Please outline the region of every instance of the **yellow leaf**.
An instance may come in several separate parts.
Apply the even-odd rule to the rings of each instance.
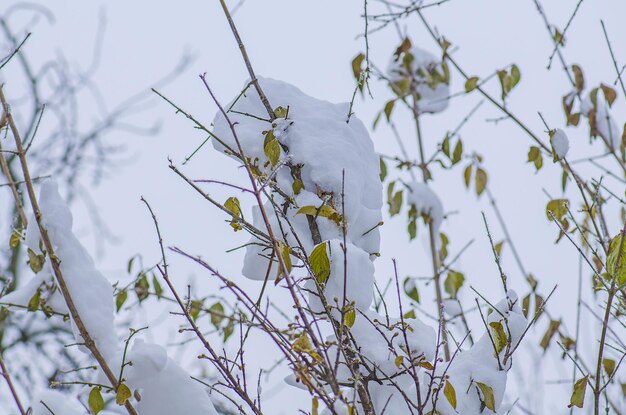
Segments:
[[[119,405],[124,405],[126,402],[131,396],[131,392],[129,388],[126,384],[122,383],[120,383],[117,390],[116,397],[116,403]]]
[[[314,248],[309,256],[309,260],[316,279],[320,283],[324,283],[330,274],[331,269],[329,257],[327,251],[327,242],[322,242],[314,247]]]
[[[448,400],[453,408],[456,409],[457,404],[456,393],[454,388],[450,382],[446,380],[444,387],[444,395]]]
[[[485,406],[489,409],[495,412],[495,400],[493,391],[490,386],[480,382],[475,382],[482,393],[482,401]]]
[[[584,404],[584,400],[586,389],[588,382],[588,375],[575,382],[572,394],[570,398],[570,403],[568,406],[570,409],[573,405],[579,408],[582,408]]]
[[[508,344],[508,338],[504,330],[503,326],[501,322],[494,322],[489,323],[489,326],[492,328],[494,344],[495,342],[496,353],[500,353]]]
[[[474,76],[469,78],[468,78],[466,82],[465,83],[465,92],[468,93],[475,89],[477,86],[478,80],[480,79],[476,76]]]

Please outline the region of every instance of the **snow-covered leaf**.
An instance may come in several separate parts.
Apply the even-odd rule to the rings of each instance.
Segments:
[[[484,383],[476,382],[476,383],[482,394],[482,401],[485,406],[489,409],[495,412],[495,399],[494,395],[493,390],[490,386]]]
[[[30,267],[33,272],[37,273],[41,271],[42,270],[45,263],[45,256],[41,254],[36,254],[33,250],[29,248],[27,252],[28,254],[28,262]]]
[[[405,292],[408,297],[412,299],[418,303],[420,302],[419,292],[416,284],[415,283],[414,279],[410,278],[411,277],[406,277],[403,283],[403,287]]]

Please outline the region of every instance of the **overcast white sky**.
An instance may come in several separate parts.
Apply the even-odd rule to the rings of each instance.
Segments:
[[[209,125],[216,110],[196,75],[204,72],[221,101],[230,101],[239,91],[248,76],[217,0],[162,1],[43,1],[56,17],[54,24],[39,22],[25,50],[37,61],[62,53],[69,62],[84,67],[90,62],[101,9],[106,14],[106,28],[99,71],[93,77],[110,106],[141,90],[175,66],[183,54],[190,52],[195,58],[189,69],[161,91]],[[225,250],[244,243],[247,236],[233,233],[221,214],[206,203],[167,168],[169,156],[179,165],[205,137],[163,102],[159,102],[136,119],[142,126],[157,121],[162,126],[157,136],[146,138],[120,133],[113,140],[127,146],[129,157],[101,186],[89,189],[92,199],[117,241],[98,253],[97,262],[112,281],[123,278],[127,259],[138,252],[149,262],[157,262],[158,254],[151,221],[139,197],[144,194],[157,214],[167,243],[201,255],[231,277],[256,290],[239,276],[242,252],[225,254]],[[351,58],[364,49],[362,1],[247,0],[234,17],[258,74],[291,82],[314,97],[334,102],[349,101],[354,87],[350,65]],[[483,77],[513,62],[521,69],[522,81],[510,97],[510,109],[548,141],[537,112],[542,112],[550,126],[565,128],[560,99],[571,88],[556,61],[552,71],[545,69],[553,46],[532,0],[452,0],[424,13],[456,48],[455,57],[469,73]],[[487,102],[461,132],[466,149],[479,151],[485,157],[490,183],[527,269],[540,279],[543,292],[558,284],[554,302],[555,315],[571,313],[575,308],[578,261],[571,244],[552,245],[558,230],[545,219],[546,192],[560,195],[560,171],[550,163],[537,176],[526,160],[530,139],[509,121],[486,122],[501,115]],[[434,186],[448,212],[462,212],[450,216],[441,229],[451,237],[453,254],[473,237],[476,241],[457,264],[471,284],[495,301],[500,295],[497,270],[493,262],[480,213],[485,211],[496,240],[504,238],[485,197],[479,201],[463,187],[461,167],[451,171],[436,171]],[[565,59],[583,66],[588,84],[612,83],[616,76],[599,22],[604,19],[618,59],[626,63],[626,3],[622,0],[585,0],[566,35]],[[382,232],[382,257],[376,262],[379,281],[391,276],[391,258],[398,259],[400,275],[427,275],[431,263],[422,239],[409,244],[404,216],[387,220]],[[424,117],[423,125],[430,154],[447,130],[454,129],[481,97],[473,95],[455,99],[444,114]],[[190,177],[224,180],[243,180],[232,161],[206,147],[184,168]],[[371,60],[382,68],[399,41],[392,26],[370,36]],[[356,98],[355,112],[368,126],[389,97],[383,84],[372,81],[373,100]],[[563,29],[578,0],[543,0],[549,19]],[[203,284],[209,276],[189,262],[171,255],[174,273],[181,287],[190,279]],[[75,205],[76,225],[93,254],[102,235],[95,235],[86,209],[79,202]],[[417,45],[438,53],[437,47],[415,16],[401,22]],[[563,409],[565,404],[543,398],[564,390],[557,386],[534,389],[530,406]],[[385,155],[398,153],[391,132],[383,126],[371,134],[376,149]],[[506,246],[503,261],[512,286],[525,295],[528,289]],[[586,126],[568,130],[573,156],[588,155]],[[398,124],[410,152],[415,155],[413,132],[408,116],[398,114]],[[268,398],[267,413],[295,413],[285,409],[284,390]],[[620,97],[613,112],[619,123],[624,121],[624,98]],[[165,315],[158,310],[144,313],[148,321],[154,324]],[[534,367],[551,367],[552,358],[536,356]],[[233,193],[218,187],[209,190],[220,201]],[[565,374],[550,370],[543,381],[570,376],[569,364]],[[452,71],[452,92],[463,88],[459,74]],[[3,76],[9,95],[17,95],[8,73]],[[425,304],[433,311],[428,287],[422,288]],[[85,102],[86,120],[93,118],[93,103]],[[282,381],[276,376],[265,390],[270,390]],[[4,0],[0,11],[17,1]],[[466,290],[465,301],[473,303],[473,295]],[[258,366],[271,366],[268,358]],[[495,82],[492,90],[497,96],[499,88]],[[531,370],[541,380],[541,370]],[[593,345],[595,333],[586,340]]]

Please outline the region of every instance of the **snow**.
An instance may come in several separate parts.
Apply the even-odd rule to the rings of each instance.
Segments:
[[[328,304],[333,307],[333,313],[336,317],[340,316],[344,303],[344,291],[346,295],[345,305],[353,302],[357,310],[367,310],[373,301],[374,266],[366,252],[351,244],[347,244],[345,255],[343,249],[343,242],[337,239],[329,240],[326,248],[330,263],[330,274],[325,283],[323,293]],[[324,311],[313,280],[309,279],[305,287],[310,291],[309,304],[314,312],[320,313]],[[347,267],[343,265],[347,262]]]
[[[410,360],[433,362],[437,353],[437,331],[417,318],[400,318],[381,315],[370,309],[373,297],[374,271],[372,260],[379,249],[380,239],[377,226],[381,219],[382,197],[378,160],[369,137],[361,122],[354,117],[346,124],[347,104],[336,105],[309,97],[293,86],[269,79],[261,79],[261,85],[272,105],[289,108],[288,115],[273,122],[263,121],[265,111],[255,91],[250,90],[233,105],[236,112],[229,113],[244,153],[263,176],[273,175],[281,192],[273,192],[274,202],[282,208],[279,214],[269,200],[264,206],[270,225],[279,239],[294,249],[310,255],[314,245],[306,216],[297,212],[301,207],[330,207],[344,216],[347,226],[344,244],[341,219],[319,216],[316,220],[330,263],[330,275],[320,286],[333,318],[340,320],[344,301],[354,303],[356,318],[350,330],[364,364],[359,368],[365,376],[372,367],[384,381],[368,383],[377,412],[402,414],[411,412],[406,400],[417,396],[415,382],[405,369]],[[440,378],[445,370],[457,392],[457,412],[441,394],[436,409],[443,415],[481,413],[481,399],[475,382],[481,382],[493,389],[497,409],[501,405],[511,358],[499,365],[489,335],[485,334],[470,350],[461,350],[452,362],[438,364],[435,374]],[[438,82],[432,89],[427,78],[442,65],[434,56],[417,48],[412,48],[413,59],[410,75],[397,59],[389,65],[391,82],[411,77],[421,98],[418,104],[421,112],[439,112],[447,106],[447,100],[435,101],[448,95],[448,83]],[[434,191],[425,182],[408,183],[407,201],[438,231],[444,218],[443,204]],[[510,336],[511,347],[518,342],[526,324],[514,292],[509,292],[488,317],[488,322],[500,322]],[[243,275],[261,281],[267,277],[271,250],[269,244],[253,237],[246,251]],[[336,375],[340,382],[350,382],[352,374],[337,345],[338,341],[334,334],[327,337],[328,355],[340,362]],[[169,367],[162,353],[155,349],[145,353],[147,375],[138,378],[159,378]],[[214,122],[214,132],[228,147],[237,148],[235,139],[224,116],[218,113]],[[281,144],[280,161],[273,167],[264,152],[265,135],[269,129]],[[303,287],[309,292],[309,306],[314,313],[324,313],[316,282],[309,275]],[[421,393],[426,396],[431,374],[423,367],[412,365],[420,380]],[[564,156],[567,151],[567,138],[558,130],[553,141],[555,151]],[[304,188],[297,192],[293,190],[294,177],[290,166],[300,166]],[[260,229],[266,229],[259,206],[253,206],[252,223]],[[460,310],[456,301],[448,300],[445,305],[446,313],[456,315]],[[302,387],[293,375],[284,380],[293,387]],[[228,154],[227,148],[216,140],[213,147]],[[504,360],[506,348],[497,355]],[[425,412],[433,409],[430,401]],[[274,277],[276,266],[269,276]]]
[[[595,127],[597,134],[594,134],[601,136],[614,150],[619,149],[621,134],[616,122],[609,112],[609,106],[603,90],[598,88],[596,98],[596,105],[594,106],[591,96],[587,96],[581,103],[581,113],[588,118],[592,111],[595,110]]]
[[[444,216],[443,204],[435,192],[426,184],[422,182],[412,182],[408,184],[409,193],[407,191],[407,202],[411,205],[415,206],[418,214],[430,216],[433,226],[433,230],[435,234],[438,234],[439,229],[443,220]]]
[[[97,270],[91,257],[72,232],[72,216],[68,207],[59,194],[56,183],[48,180],[42,184],[39,200],[43,223],[58,258],[64,279],[73,301],[84,325],[112,369],[118,371],[122,361],[121,345],[114,329],[113,288],[106,278]],[[142,400],[134,402],[140,414],[165,415],[180,413],[195,415],[217,415],[205,387],[192,379],[178,364],[168,357],[167,351],[163,347],[136,339],[127,358],[133,363],[125,368],[124,379],[133,390],[139,390]],[[85,413],[79,406],[73,405],[66,395],[52,390],[42,392],[33,402],[34,415],[49,415],[49,411],[38,401],[43,400],[56,414],[71,415],[81,415]],[[3,297],[3,301],[28,302],[41,283],[49,279],[51,270],[49,265],[45,268],[22,288],[11,295]],[[32,225],[27,229],[26,243],[34,252],[40,252],[40,234],[37,226]],[[84,342],[72,321],[72,327],[77,343]],[[98,383],[108,383],[100,372]],[[37,224],[33,216],[30,223]]]
[[[254,88],[249,88],[245,94],[226,107],[234,109],[227,114],[231,122],[235,124],[236,137],[253,166],[265,175],[274,174],[282,195],[275,194],[275,203],[281,207],[287,196],[294,202],[278,217],[269,201],[264,207],[269,216],[270,224],[279,239],[291,246],[309,252],[313,247],[309,226],[306,215],[296,213],[303,206],[329,206],[345,218],[347,238],[350,243],[367,252],[373,260],[380,250],[380,238],[377,226],[382,220],[382,186],[379,176],[379,160],[365,126],[359,119],[353,116],[348,120],[349,103],[335,104],[313,98],[288,83],[260,77],[260,85],[274,107],[288,108],[287,118],[277,118],[273,123],[258,118],[267,118],[267,113]],[[262,281],[266,276],[271,250],[258,244],[259,240],[253,236],[247,249],[242,274],[249,278]],[[237,149],[237,141],[225,117],[220,112],[215,116],[213,132],[226,146],[217,140],[213,141],[214,148],[238,160],[227,148]],[[288,152],[281,148],[281,160],[273,167],[264,152],[265,132],[270,131]],[[319,215],[316,219],[323,240],[342,238],[343,231],[339,223]],[[292,167],[300,168],[303,189],[296,193],[293,188]],[[252,222],[259,229],[266,230],[258,207],[253,207]]]
[[[70,313],[65,302],[65,301],[57,287],[49,265],[32,278],[23,286],[8,294],[0,298],[0,304],[24,308],[28,307],[29,302],[38,289],[40,289],[40,298],[45,301],[46,306],[50,307],[53,311],[64,314]]]
[[[444,299],[443,301],[444,311],[448,317],[454,317],[460,315],[462,311],[460,304],[458,300],[458,299],[448,298],[450,299]]]
[[[431,53],[413,45],[409,52],[412,56],[412,61],[406,66],[404,59],[406,52],[398,56],[394,54],[389,63],[387,69],[387,76],[391,82],[399,82],[405,79],[410,79],[412,86],[419,95],[418,106],[419,111],[425,113],[438,113],[443,111],[448,107],[449,89],[449,82],[429,82],[429,78],[433,71],[443,74],[442,64],[441,60]]]
[[[554,151],[555,157],[557,159],[561,159],[565,158],[568,152],[569,148],[569,141],[567,136],[565,132],[560,129],[556,129],[553,134],[551,138],[551,144]]]
[[[189,376],[178,364],[168,357],[167,352],[163,347],[138,339],[134,343],[128,358],[133,364],[127,367],[125,375],[130,386],[138,390],[141,400],[135,404],[136,408],[141,414],[160,415],[180,414],[197,415],[218,415],[208,395],[206,388]]]
[[[113,288],[107,279],[97,270],[91,257],[72,232],[72,214],[58,192],[58,186],[54,181],[46,180],[41,187],[39,201],[43,223],[56,254],[60,261],[60,267],[70,294],[84,325],[107,361],[111,361],[116,357],[118,342],[113,323],[114,308],[113,301]],[[14,300],[21,303],[26,298],[30,299],[42,282],[53,282],[52,271],[47,257],[44,269],[21,289],[2,299],[5,301]],[[41,253],[40,244],[41,235],[32,214],[26,236],[26,245],[36,253]],[[67,307],[63,305],[61,294],[58,292],[50,297],[51,305],[55,310],[67,312]],[[72,327],[77,343],[85,343],[73,321]],[[81,345],[82,351],[88,351]]]
[[[32,401],[31,406],[33,410],[32,415],[50,415],[51,413],[62,415],[86,415],[87,411],[82,408],[78,401],[74,400],[69,396],[58,391],[50,390],[45,390],[35,394]]]
[[[506,346],[499,354],[502,369],[500,369],[490,337],[486,332],[469,350],[459,353],[448,368],[449,381],[456,390],[457,398],[457,404],[456,413],[444,397],[440,398],[437,409],[444,415],[459,413],[464,414],[476,414],[481,413],[481,402],[475,387],[471,387],[472,381],[483,383],[491,387],[494,393],[496,410],[500,407],[504,396],[507,378],[507,372],[511,366],[511,357],[505,364],[502,360],[507,350]],[[518,298],[515,292],[510,290],[505,298],[496,304],[496,309],[487,318],[487,324],[494,322],[500,322],[503,326],[505,332],[510,338],[511,350],[518,343],[526,327],[527,322],[518,303]],[[483,413],[494,413],[486,408]]]

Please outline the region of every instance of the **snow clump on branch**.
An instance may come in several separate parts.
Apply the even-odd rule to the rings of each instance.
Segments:
[[[422,113],[438,113],[444,111],[448,106],[450,76],[449,69],[446,62],[439,59],[431,53],[416,46],[412,46],[409,39],[405,38],[401,45],[397,48],[388,65],[386,74],[393,90],[400,97],[414,95],[417,100],[417,110]]]
[[[355,116],[347,120],[348,104],[333,104],[310,97],[291,85],[270,79],[260,79],[260,85],[275,109],[276,119],[270,120],[256,91],[248,87],[227,107],[227,116],[218,112],[214,122],[214,148],[242,162],[244,156],[256,180],[270,188],[271,198],[262,206],[268,217],[267,225],[263,220],[260,206],[253,206],[252,225],[263,233],[269,225],[283,244],[309,258],[312,273],[305,280],[304,288],[309,292],[310,311],[316,314],[328,312],[333,320],[347,322],[346,313],[352,313],[349,325],[359,359],[357,371],[364,376],[378,375],[366,385],[377,413],[407,414],[420,406],[427,413],[435,409],[443,415],[493,413],[501,409],[507,373],[511,363],[511,354],[521,337],[527,323],[512,291],[488,317],[488,332],[469,350],[460,350],[450,362],[442,362],[437,332],[412,314],[397,318],[379,314],[370,309],[373,298],[374,268],[372,262],[381,247],[378,227],[381,222],[382,190],[379,174],[379,161],[365,127]],[[397,82],[409,77],[420,97],[420,111],[436,112],[444,109],[447,102],[427,103],[424,99],[448,96],[447,70],[428,53],[411,47],[409,43],[390,66],[390,73]],[[262,236],[254,235],[247,247],[243,275],[257,280],[276,277],[272,247]],[[438,230],[443,218],[443,206],[436,194],[424,183],[410,183],[408,200],[412,207]],[[326,338],[328,356],[339,363],[337,380],[346,383],[354,381],[354,362],[348,364],[338,345],[342,341],[333,334]],[[445,382],[457,392],[453,401],[434,391],[443,390]],[[335,413],[350,413],[344,402],[336,401]],[[304,388],[291,374],[286,380],[288,384]],[[318,229],[320,242],[314,244],[312,223]],[[412,71],[410,76],[402,71],[408,68]],[[423,397],[421,402],[414,402],[417,396]]]

